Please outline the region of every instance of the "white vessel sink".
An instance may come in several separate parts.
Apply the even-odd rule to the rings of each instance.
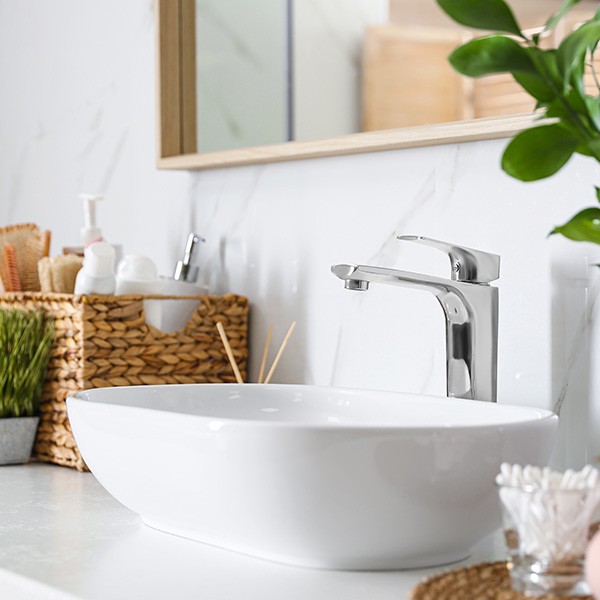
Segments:
[[[78,446],[88,466],[107,491],[154,528],[243,553],[290,564],[332,569],[390,569],[423,567],[460,560],[469,555],[474,544],[501,524],[494,479],[503,461],[542,465],[549,459],[558,420],[550,411],[476,401],[385,392],[290,385],[199,384],[106,388],[77,393],[67,400],[69,417]]]

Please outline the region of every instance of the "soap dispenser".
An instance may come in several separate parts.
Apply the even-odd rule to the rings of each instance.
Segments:
[[[174,273],[172,277],[160,277],[163,284],[163,293],[173,295],[195,295],[209,293],[206,286],[196,283],[198,276],[199,269],[194,263],[200,243],[205,242],[205,239],[195,233],[190,233],[187,240],[184,252],[183,258],[176,263]]]
[[[80,230],[80,246],[75,246],[63,247],[63,254],[75,254],[80,256],[84,256],[84,251],[87,246],[95,242],[105,241],[101,229],[97,224],[96,215],[97,202],[102,201],[103,195],[83,193],[78,196],[83,202],[84,225]],[[116,244],[112,244],[115,254],[115,264],[121,259],[123,253],[121,245]]]
[[[198,267],[194,263],[199,243],[206,241],[196,233],[190,233],[187,239],[183,258],[176,265],[173,277],[160,277],[163,294],[170,296],[198,296],[207,294],[209,290],[206,286],[196,283],[198,276]],[[161,316],[160,327],[161,331],[170,333],[181,329],[189,320],[200,303],[199,299],[166,299],[161,302]]]
[[[179,281],[184,281],[192,283],[196,281],[198,276],[198,267],[193,265],[193,261],[198,247],[201,242],[205,242],[205,239],[194,233],[190,233],[187,240],[183,259],[176,263],[173,279]]]

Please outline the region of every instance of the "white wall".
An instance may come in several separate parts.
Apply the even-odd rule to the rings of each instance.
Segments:
[[[202,172],[160,172],[155,169],[154,11],[150,0],[52,0],[0,0],[0,224],[34,221],[54,232],[54,251],[77,241],[83,216],[76,196],[81,191],[106,193],[106,202],[98,209],[107,239],[124,244],[126,252],[146,253],[157,261],[162,272],[170,272],[191,229],[208,237],[201,258],[202,272],[216,292],[232,291],[248,295],[252,303],[251,342],[254,377],[268,322],[274,322],[276,343],[294,318],[300,323],[276,377],[278,381],[384,388],[440,394],[444,392],[443,316],[433,297],[412,291],[380,287],[362,295],[346,291],[328,270],[336,262],[372,263],[445,274],[448,262],[434,251],[396,242],[397,233],[421,234],[501,254],[499,369],[499,401],[550,407],[566,389],[563,450],[567,445],[571,464],[588,460],[586,453],[600,453],[600,403],[587,401],[598,388],[586,346],[595,329],[594,301],[598,254],[596,248],[545,237],[550,228],[594,200],[592,185],[598,182],[598,165],[581,158],[552,180],[526,185],[507,178],[497,166],[504,141],[483,142]],[[596,442],[586,447],[584,429],[592,429]]]

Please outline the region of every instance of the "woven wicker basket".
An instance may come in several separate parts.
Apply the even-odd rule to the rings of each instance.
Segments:
[[[67,417],[65,400],[68,395],[83,389],[130,385],[236,382],[216,327],[217,321],[223,323],[243,378],[247,378],[247,345],[248,299],[232,294],[221,296],[195,296],[201,302],[184,329],[168,335],[146,325],[143,312],[143,299],[175,299],[171,296],[80,296],[44,293],[10,293],[0,295],[0,308],[44,309],[55,321],[54,343],[41,399],[40,422],[33,453],[39,460],[83,470],[87,469],[75,443]]]

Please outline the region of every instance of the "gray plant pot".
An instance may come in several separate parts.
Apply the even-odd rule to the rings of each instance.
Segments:
[[[30,457],[39,420],[39,417],[30,417],[6,418],[0,419],[0,465],[17,464],[26,463]]]

